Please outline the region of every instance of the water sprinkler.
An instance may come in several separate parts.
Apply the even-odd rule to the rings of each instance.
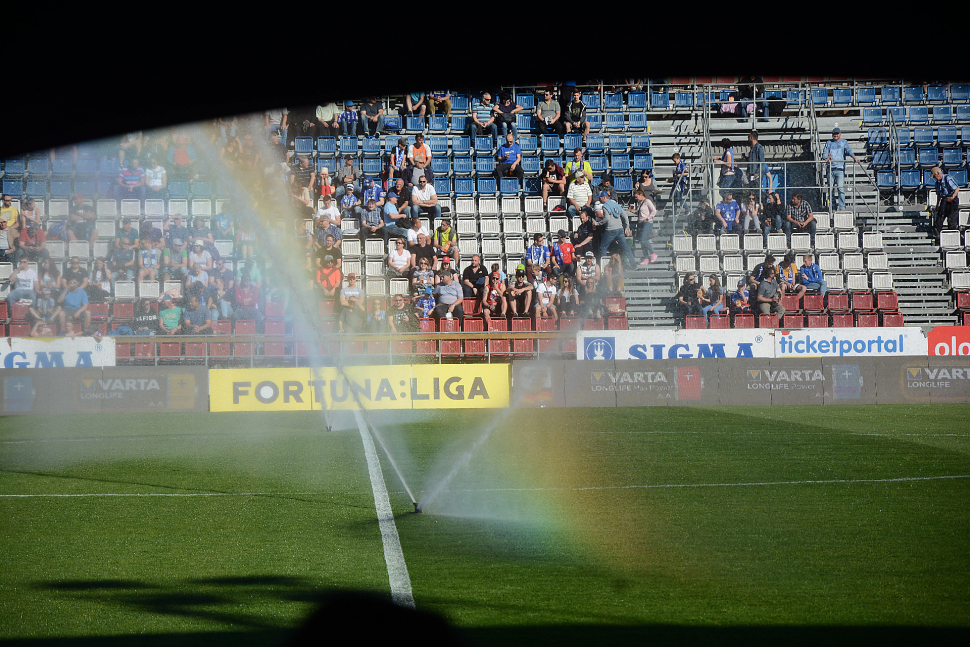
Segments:
[[[413,501],[414,509],[414,513],[422,513],[419,502]]]
[[[328,432],[332,432],[332,427],[331,425],[327,425],[326,427],[326,431]]]

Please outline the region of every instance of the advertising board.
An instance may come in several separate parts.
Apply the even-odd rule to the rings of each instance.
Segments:
[[[704,330],[645,329],[625,331],[582,331],[577,333],[577,360],[624,360],[639,359],[643,360],[741,358],[774,358],[773,330],[748,329]]]
[[[108,337],[98,340],[92,337],[68,338],[64,337],[46,338],[32,338],[10,337],[0,342],[0,366],[4,369],[85,367],[104,367],[115,366],[115,339]]]

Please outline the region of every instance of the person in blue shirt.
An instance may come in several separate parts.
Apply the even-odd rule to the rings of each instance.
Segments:
[[[738,170],[734,162],[734,150],[729,139],[724,137],[720,144],[724,151],[722,156],[714,156],[714,161],[722,164],[718,181],[718,185],[721,189],[722,200],[727,194],[729,189],[740,186]]]
[[[841,139],[841,129],[837,127],[832,130],[832,139],[826,143],[822,155],[823,160],[831,161],[830,167],[831,179],[837,190],[837,202],[839,211],[845,209],[844,175],[845,169],[845,159],[848,154],[858,164],[858,159],[853,153],[847,142]]]
[[[422,318],[429,318],[436,307],[436,302],[433,296],[434,288],[427,285],[421,297],[416,300],[414,304],[415,309],[419,311]]]
[[[520,188],[524,178],[524,174],[521,163],[522,157],[522,152],[512,133],[508,133],[505,140],[505,144],[499,147],[496,157],[496,164],[493,174],[498,184],[503,176],[513,175],[519,179]]]
[[[715,208],[716,221],[715,228],[716,232],[723,230],[732,231],[740,210],[740,206],[733,198],[733,192],[727,191],[724,195],[722,201],[717,204]]]
[[[812,254],[806,254],[803,259],[803,264],[799,269],[802,285],[808,290],[817,290],[823,298],[826,293],[827,289],[827,282],[822,279],[823,275],[819,265],[813,263],[814,259]]]
[[[548,246],[544,244],[544,238],[542,234],[536,233],[534,236],[534,243],[526,249],[526,257],[531,260],[534,266],[544,271],[550,270],[550,250]]]
[[[931,174],[936,181],[935,189],[938,199],[934,224],[934,234],[937,241],[943,228],[943,223],[945,218],[948,229],[953,230],[958,229],[959,200],[959,188],[956,182],[948,175],[944,175],[940,167],[932,167]]]
[[[672,176],[673,181],[671,190],[669,196],[669,200],[673,206],[674,214],[679,208],[685,211],[688,211],[687,202],[688,185],[689,179],[686,164],[681,158],[680,152],[672,154],[672,160],[675,165]]]

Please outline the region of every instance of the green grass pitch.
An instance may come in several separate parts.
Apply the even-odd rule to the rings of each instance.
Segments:
[[[443,615],[476,645],[701,644],[854,644],[875,639],[882,644],[962,642],[970,633],[970,405],[572,409],[375,413],[372,418],[412,490],[422,500],[447,478],[447,486],[418,515],[382,449],[378,450],[417,607]],[[0,645],[102,645],[281,644],[328,591],[351,589],[389,595],[388,575],[360,433],[352,415],[337,416],[329,434],[319,413],[5,417],[0,427]]]

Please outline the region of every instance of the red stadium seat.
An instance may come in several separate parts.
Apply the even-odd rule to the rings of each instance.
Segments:
[[[318,304],[318,312],[321,317],[333,317],[335,312],[335,299],[321,299]]]
[[[279,357],[285,355],[285,346],[284,342],[265,342],[263,345],[263,352],[264,356]],[[285,322],[282,320],[267,320],[265,323],[265,335],[285,335]]]
[[[779,318],[777,314],[773,313],[766,314],[762,313],[758,315],[758,328],[777,328],[779,323]]]
[[[29,337],[31,326],[29,323],[21,322],[11,322],[9,325],[9,337]]]
[[[783,322],[782,327],[786,329],[796,329],[805,327],[805,316],[799,313],[786,313],[783,318]]]
[[[29,305],[25,303],[12,303],[12,309],[11,320],[16,322],[23,321],[27,321],[29,310]]]
[[[849,328],[854,327],[854,318],[851,313],[845,312],[847,313],[832,313],[832,320],[831,327],[838,328]]]
[[[582,322],[582,319],[575,317],[568,317],[564,316],[560,318],[560,331],[578,331]],[[561,344],[562,352],[571,354],[576,352],[576,341],[575,337],[565,339],[561,340]]]
[[[730,329],[730,319],[729,315],[723,314],[711,314],[709,320],[709,325],[710,329]]]
[[[440,341],[440,351],[442,355],[456,356],[461,354],[461,339],[450,339]],[[442,318],[439,323],[439,332],[446,333],[456,333],[460,332],[459,320],[455,318],[450,319]]]
[[[962,310],[966,309],[970,309],[970,291],[961,291],[956,293],[956,298],[957,308]]]
[[[803,309],[808,312],[819,312],[824,310],[824,299],[818,292],[807,292],[803,298]]]
[[[395,355],[410,355],[414,353],[414,342],[410,340],[397,340],[391,342],[391,352]]]
[[[963,317],[963,325],[966,326],[970,326],[970,312],[964,312]]]
[[[134,315],[134,303],[131,301],[115,301],[112,305],[112,317],[114,321],[129,321],[133,319]]]
[[[92,321],[107,321],[109,314],[109,304],[106,302],[89,302],[89,309]]]
[[[507,356],[510,351],[510,341],[507,339],[488,339],[489,353],[493,355]],[[508,331],[508,319],[501,317],[493,317],[490,322],[490,332],[503,332]]]
[[[538,343],[538,349],[540,353],[558,353],[559,339],[541,339]],[[536,331],[556,331],[556,320],[551,317],[539,317],[536,321]]]
[[[256,321],[251,321],[241,320],[235,322],[234,329],[235,335],[256,335]],[[233,355],[239,357],[249,357],[253,355],[253,345],[250,341],[241,343],[237,342],[233,344]]]
[[[851,294],[852,310],[857,311],[865,311],[874,310],[874,303],[873,294],[870,292],[855,292]]]
[[[484,356],[486,348],[486,341],[483,339],[467,339],[464,341],[465,347],[465,354],[468,356]],[[484,332],[484,319],[476,317],[470,317],[466,315],[464,322],[464,330],[466,333],[479,332]]]
[[[209,357],[229,357],[231,352],[230,346],[230,342],[209,342]]]
[[[800,310],[800,300],[797,294],[785,293],[782,298],[782,305],[788,312]]]
[[[185,351],[184,356],[188,359],[204,359],[206,356],[205,342],[185,342]]]
[[[876,296],[877,300],[877,310],[894,311],[898,309],[898,297],[896,293],[891,291],[889,292],[878,292]]]
[[[588,331],[603,330],[603,319],[587,318],[583,320],[583,328],[581,329]]]
[[[0,321],[5,321],[8,317],[8,305],[6,301],[0,300]]]
[[[532,339],[513,339],[513,353],[516,355],[531,355],[534,351],[534,344]],[[531,332],[533,329],[531,317],[513,317],[511,323],[513,332]]]
[[[364,354],[364,341],[345,341],[341,343],[340,351],[343,355],[354,356],[359,356]]]
[[[755,319],[753,314],[736,314],[734,317],[734,328],[738,329],[755,328]]]
[[[382,356],[386,357],[389,353],[390,343],[386,341],[367,341],[365,344],[365,351],[368,356]]]
[[[829,311],[834,312],[844,312],[849,310],[849,294],[842,292],[827,292],[827,306]]]
[[[879,320],[877,312],[861,312],[857,314],[857,327],[879,327]]]
[[[128,343],[122,343],[116,340],[115,349],[116,359],[121,360],[126,360],[130,359],[132,350],[132,344]]]
[[[617,315],[610,315],[608,318],[608,330],[629,330],[629,322],[625,313]]]
[[[808,328],[824,328],[829,327],[829,314],[822,312],[824,313],[807,313],[807,324]]]
[[[480,314],[478,298],[470,297],[463,298],[462,306],[465,316],[472,316]]]
[[[160,348],[159,355],[160,359],[180,359],[182,355],[182,344],[179,342],[163,342],[159,344]]]
[[[885,312],[883,315],[883,321],[882,325],[885,327],[900,327],[905,326],[903,314],[898,312]]]
[[[212,322],[212,327],[214,334],[224,334],[226,335],[231,334],[231,321],[227,320],[221,320]]]
[[[267,301],[265,304],[265,315],[267,319],[282,319],[285,315],[285,304],[280,302],[275,302]]]
[[[626,302],[624,297],[620,296],[612,296],[604,298],[604,305],[608,313],[615,313],[626,312]]]
[[[417,349],[417,353],[423,355],[434,355],[436,352],[436,343],[434,340],[416,341]],[[420,332],[437,332],[435,320],[430,318],[423,318],[420,322]]]
[[[686,315],[686,319],[685,326],[686,329],[707,329],[705,318],[703,315]]]

